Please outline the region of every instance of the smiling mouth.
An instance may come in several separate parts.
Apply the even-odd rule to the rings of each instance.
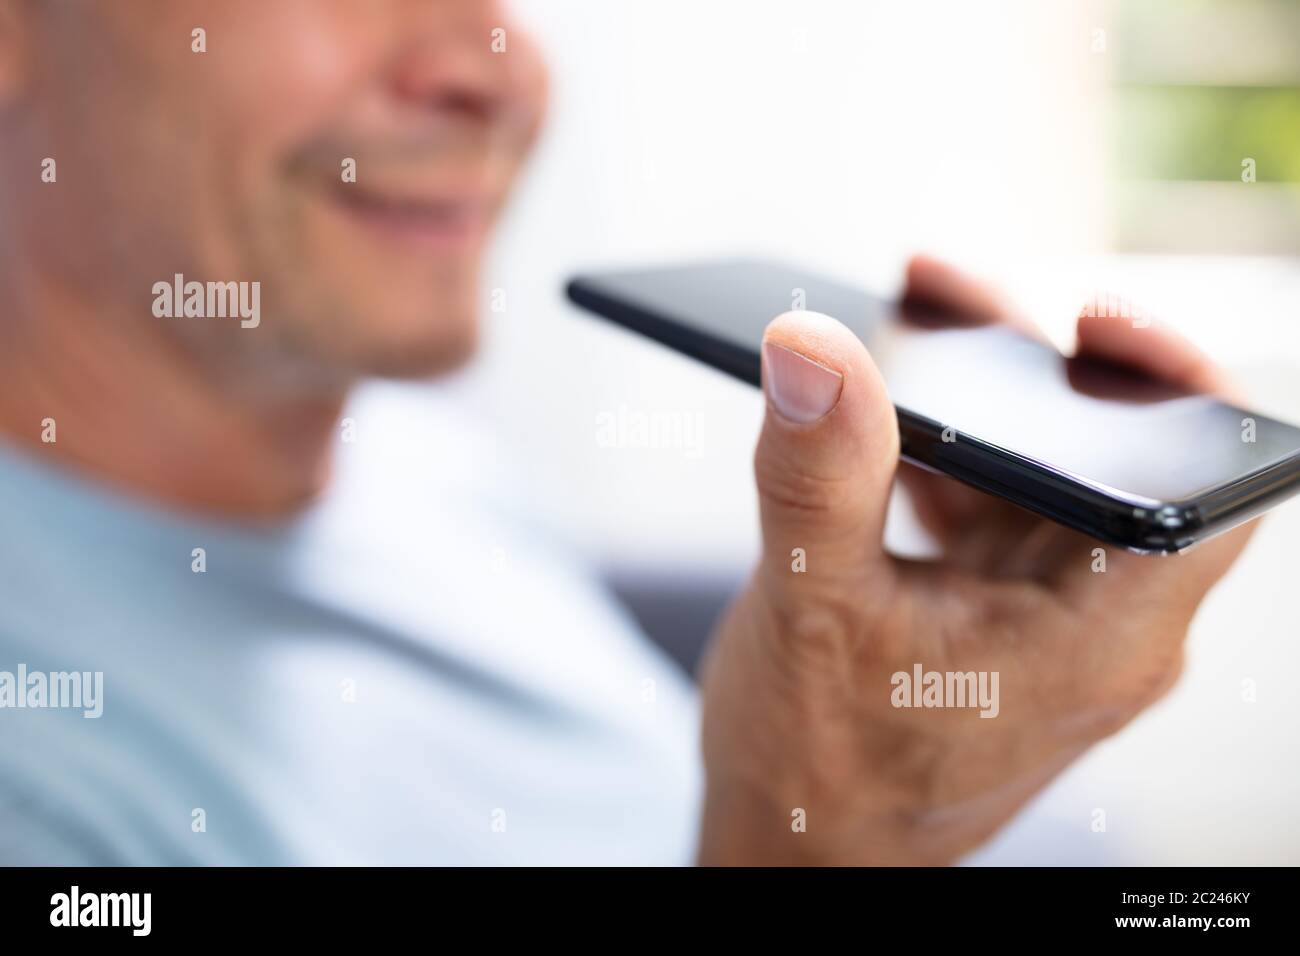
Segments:
[[[349,183],[335,189],[332,196],[334,205],[355,222],[377,233],[388,241],[438,249],[452,249],[474,246],[485,233],[489,219],[489,206],[478,200],[410,195],[366,190]]]

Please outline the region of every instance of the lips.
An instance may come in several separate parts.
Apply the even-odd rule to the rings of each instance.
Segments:
[[[439,247],[470,245],[480,238],[487,227],[489,205],[481,200],[395,190],[391,191],[360,187],[356,184],[346,184],[336,189],[333,194],[334,203],[354,221],[391,241]]]

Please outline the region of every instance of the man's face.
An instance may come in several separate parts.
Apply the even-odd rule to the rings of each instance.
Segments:
[[[492,0],[16,0],[22,27],[11,32],[0,102],[6,177],[27,176],[6,197],[21,241],[65,283],[149,317],[155,283],[182,273],[188,282],[261,282],[261,321],[257,330],[220,320],[161,320],[193,350],[282,358],[327,375],[426,375],[459,362],[475,342],[478,269],[488,231],[539,125],[545,80],[536,51]],[[41,185],[35,172],[46,156],[57,159],[57,183]]]

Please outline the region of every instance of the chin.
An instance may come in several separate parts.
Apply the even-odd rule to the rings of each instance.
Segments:
[[[476,321],[469,321],[456,326],[455,331],[450,332],[445,327],[431,330],[439,334],[428,334],[410,339],[363,345],[355,369],[361,376],[408,380],[426,379],[449,373],[462,367],[471,359],[477,349],[479,335]]]
[[[393,283],[386,288],[335,291],[332,295],[297,298],[279,314],[283,322],[276,321],[278,303],[264,310],[260,341],[258,336],[239,337],[250,345],[262,348],[324,381],[344,383],[366,378],[420,380],[451,372],[463,366],[474,354],[480,341],[479,305],[471,283],[464,283],[460,289],[418,290],[416,294],[393,296]]]

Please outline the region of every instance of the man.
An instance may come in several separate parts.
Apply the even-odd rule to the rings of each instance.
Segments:
[[[939,477],[899,468],[895,415],[869,354],[832,318],[789,313],[770,326],[763,354],[768,413],[755,460],[765,546],[755,573],[716,633],[702,683],[704,779],[697,772],[699,720],[693,693],[568,557],[455,482],[389,471],[331,482],[342,408],[352,386],[368,377],[426,378],[459,366],[474,348],[478,267],[486,235],[540,122],[545,84],[537,56],[495,3],[415,0],[139,0],[129,3],[0,0],[0,528],[0,670],[102,676],[101,714],[38,705],[0,709],[0,859],[33,863],[950,862],[980,843],[1087,746],[1122,726],[1174,682],[1190,616],[1245,543],[1244,529],[1163,561],[1110,553],[1108,574],[1092,574],[1092,542]],[[1202,356],[1165,332],[1098,318],[1080,320],[1080,348],[1207,390],[1223,386]],[[892,707],[890,675],[920,662],[927,670],[999,672],[999,715]],[[880,547],[886,503],[897,474],[945,552],[937,563],[902,562]],[[993,321],[1015,321],[994,295],[937,262],[913,261],[907,293]],[[460,559],[464,542],[503,541],[509,575]],[[809,556],[806,573],[791,572],[795,548]],[[428,440],[456,447],[432,422]]]

